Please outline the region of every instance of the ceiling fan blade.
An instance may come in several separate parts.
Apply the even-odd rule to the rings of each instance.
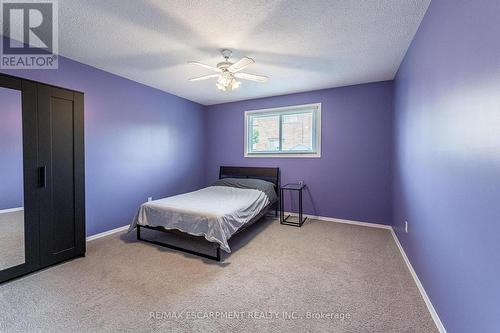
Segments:
[[[266,82],[268,79],[268,77],[264,76],[251,74],[243,73],[235,73],[234,76],[241,79],[249,80],[259,82]]]
[[[187,62],[190,64],[194,64],[216,72],[220,72],[222,71],[218,68],[213,66],[208,65],[195,61],[191,61]]]
[[[234,73],[235,73],[254,63],[255,61],[252,59],[248,57],[245,57],[228,67],[228,70]]]
[[[211,75],[207,75],[199,77],[194,78],[190,78],[189,81],[199,81],[212,78],[219,77],[219,74],[209,74]]]

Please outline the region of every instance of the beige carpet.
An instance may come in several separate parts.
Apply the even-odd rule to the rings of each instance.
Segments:
[[[19,265],[25,262],[24,230],[24,212],[22,209],[21,211],[17,211],[5,213],[0,213],[0,270]]]
[[[275,220],[268,219],[244,232],[230,242],[234,252],[221,264],[133,240],[135,235],[114,235],[89,242],[87,256],[45,270],[0,286],[0,331],[89,332],[116,331],[143,332],[424,332],[436,332],[435,326],[388,230],[319,221],[309,221],[301,228],[282,226]],[[307,318],[309,311],[314,318]]]

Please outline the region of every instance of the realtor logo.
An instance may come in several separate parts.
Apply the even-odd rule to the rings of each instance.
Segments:
[[[58,69],[58,18],[57,1],[53,0],[22,1],[20,0],[0,0],[0,16],[2,20],[2,42],[0,68],[5,69]]]

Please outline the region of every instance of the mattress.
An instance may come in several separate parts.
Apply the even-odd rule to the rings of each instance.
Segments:
[[[228,242],[229,238],[254,217],[258,215],[271,201],[263,191],[257,189],[241,188],[225,186],[210,186],[196,191],[148,202],[142,204],[128,231],[133,231],[137,224],[156,227],[161,226],[168,230],[175,229],[196,236],[203,236],[206,240],[220,244],[220,248],[229,253],[231,252]]]

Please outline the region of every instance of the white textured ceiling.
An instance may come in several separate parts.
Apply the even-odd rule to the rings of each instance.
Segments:
[[[60,54],[78,61],[206,105],[232,101],[393,79],[397,70],[431,0],[287,0],[251,0],[241,1],[199,0],[146,0],[65,0],[59,2],[59,32]],[[237,91],[221,92],[216,89],[214,81],[188,82],[187,78],[210,73],[203,68],[187,64],[188,59],[213,65],[222,60],[218,50],[222,48],[231,48],[235,60],[246,55],[257,61],[243,72],[270,76],[269,82],[263,84],[244,80]]]

